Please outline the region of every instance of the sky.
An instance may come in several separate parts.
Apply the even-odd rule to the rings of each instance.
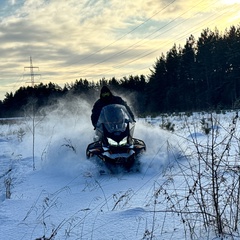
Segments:
[[[183,46],[187,38],[192,34],[197,40],[202,30],[208,28],[223,31],[240,23],[240,0],[134,0],[80,0],[0,0],[0,101],[5,98],[6,93],[14,92],[22,86],[32,85],[32,79],[35,84],[52,82],[62,87],[67,83],[73,83],[77,80],[84,79],[91,81],[97,81],[102,78],[109,79],[113,77],[119,79],[125,76],[143,74],[148,76],[157,59],[171,49],[174,44]],[[31,78],[30,73],[34,74],[34,78]]]

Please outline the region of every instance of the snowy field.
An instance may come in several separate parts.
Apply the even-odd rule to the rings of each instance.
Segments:
[[[3,122],[0,126],[0,235],[3,240],[67,239],[71,240],[80,239],[84,240],[165,239],[219,239],[214,228],[204,228],[198,208],[201,202],[191,195],[189,189],[193,189],[195,176],[192,163],[199,163],[199,169],[206,159],[199,161],[196,146],[210,145],[209,141],[213,140],[213,136],[210,138],[203,129],[203,118],[208,121],[210,114],[196,113],[190,116],[182,115],[161,116],[157,118],[137,119],[134,136],[145,141],[148,150],[141,157],[141,172],[111,174],[99,175],[99,166],[91,160],[86,159],[85,154],[86,147],[92,140],[94,132],[90,122],[90,106],[78,102],[73,109],[70,104],[63,104],[57,109],[52,110],[45,117],[33,119],[29,118],[14,122]],[[229,112],[225,114],[214,114],[215,123],[211,122],[211,131],[216,131],[216,137],[221,136],[221,140],[216,145],[221,157],[222,151],[221,144],[225,146],[224,137],[231,133],[232,121],[236,112]],[[231,166],[238,166],[239,147],[237,135],[239,125],[234,123],[236,128],[228,148],[228,155]],[[236,230],[226,228],[226,239],[239,239],[238,228],[240,222],[236,219]],[[167,122],[173,127],[175,131],[170,131]],[[192,202],[188,201],[190,197]]]

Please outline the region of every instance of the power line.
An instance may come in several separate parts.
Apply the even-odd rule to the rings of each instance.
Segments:
[[[93,53],[67,66],[68,67],[74,65],[74,64],[82,62],[82,61],[87,59],[90,58],[90,57],[95,55],[103,50],[104,50],[116,43],[122,39],[126,36],[138,29],[138,28],[142,26],[149,21],[155,16],[164,10],[176,1],[177,0],[174,0],[168,4],[163,8],[155,13],[150,17],[134,28],[117,39],[109,44],[99,49]]]
[[[149,51],[142,56],[139,56],[139,57],[129,61],[126,61],[125,64],[121,64],[114,67],[116,68],[121,68],[126,65],[128,64],[136,61],[151,54],[156,52],[160,50],[158,49],[154,49],[156,50],[153,50],[149,52]],[[184,37],[186,37],[186,33],[185,33],[176,39],[175,40],[175,41],[178,40],[182,39],[184,35]],[[214,17],[214,20],[220,17],[225,14],[225,12],[223,13],[219,16],[218,15],[215,19]],[[207,20],[205,19],[201,22],[205,22]],[[199,26],[195,27],[193,28],[199,28]],[[168,28],[168,31],[172,29],[171,27],[169,30]],[[168,42],[164,45],[166,45],[170,42]],[[178,25],[182,24],[180,23],[178,24],[176,25]],[[204,24],[200,26],[206,25]],[[184,22],[187,20],[182,21]]]
[[[150,51],[147,51],[143,53],[140,54],[142,55],[138,57],[131,60],[125,61],[126,62],[120,65],[112,66],[115,68],[120,69],[124,67],[125,66],[130,66],[128,65],[150,55],[160,50],[160,49],[161,48]],[[124,75],[130,75],[134,72],[135,72],[146,69],[150,69],[151,67],[153,64],[151,64],[151,66],[149,64],[148,66],[137,70],[131,71],[127,74]],[[212,22],[217,19],[224,15],[227,11],[226,9],[225,12],[222,13],[218,16],[214,18],[211,22]],[[176,39],[175,38],[175,42],[177,40],[183,39],[184,36],[185,38],[187,33],[185,33]],[[202,25],[198,24],[199,25],[195,27],[190,29],[191,30],[198,30],[199,26],[203,26],[205,24],[203,23]],[[204,22],[209,19],[213,17],[211,16],[201,21],[202,22]],[[171,42],[169,41],[162,45],[160,46],[162,47],[167,45]],[[103,75],[104,74],[98,74],[99,77]],[[168,30],[164,32],[164,33],[172,29],[172,28]],[[192,33],[191,31],[191,35],[194,35],[193,31]],[[178,24],[175,27],[181,24],[182,23]],[[186,20],[182,21],[185,22]],[[107,71],[110,72],[111,70]],[[107,73],[106,71],[105,73]]]
[[[95,66],[105,62],[108,60],[112,59],[113,57],[121,55],[126,53],[132,49],[133,49],[132,47],[141,42],[142,42],[149,37],[156,33],[165,28],[172,23],[194,8],[195,8],[203,2],[205,2],[202,0],[200,1],[192,7],[169,22],[167,23],[163,26],[154,31],[145,37],[141,40],[135,43],[121,51],[117,53],[116,53],[109,57],[104,59],[103,60],[81,70],[83,71],[87,70]],[[165,31],[166,32],[173,28],[174,28],[179,25],[188,20],[190,17],[180,23]],[[155,38],[163,34],[164,33],[160,33],[160,34],[149,40],[145,41],[145,43],[150,41]],[[164,9],[171,5],[174,1],[173,1],[164,8]],[[146,55],[150,55],[150,54],[155,52],[159,50],[157,49],[158,50],[151,51],[151,53]],[[218,1],[215,1],[215,2],[207,6],[208,7],[216,3]],[[136,61],[136,60],[130,60],[130,63]],[[140,44],[136,46],[138,47],[143,45],[144,44]],[[148,20],[155,16],[156,14],[149,18]],[[122,64],[119,65],[114,68],[119,68],[117,67],[122,65]],[[140,58],[142,57],[138,58],[137,59],[137,60],[142,59]],[[161,12],[163,10],[162,8]],[[158,14],[160,12],[159,10]],[[146,56],[145,54],[144,56]],[[128,60],[127,62],[129,62]]]
[[[125,61],[126,62],[112,67],[117,68],[119,69],[123,67],[139,60],[156,52],[160,50],[158,49],[154,49],[156,50],[149,51],[149,50],[144,53],[140,53],[142,54],[138,57],[134,59]],[[161,32],[160,34],[149,40],[147,42],[152,40],[169,31],[172,29],[176,28],[176,26],[180,25],[184,22],[188,20],[189,20],[190,16],[189,18],[166,30],[165,32]],[[188,10],[171,21],[172,22],[174,21],[181,16],[182,16],[188,12],[190,10]],[[186,37],[186,31],[185,33],[175,40],[181,39],[184,37]],[[226,11],[224,11],[224,12],[215,18],[214,19],[214,20],[220,17],[226,13]],[[170,24],[168,22],[166,25],[158,29],[158,30],[162,29],[166,26]],[[204,22],[208,19],[212,17],[211,15],[209,18],[205,19],[204,19],[200,22]],[[212,5],[216,3],[218,1],[215,1],[215,2],[207,6],[207,8]],[[194,28],[191,29],[198,29],[200,24],[197,25],[199,26],[195,26]],[[93,65],[94,66],[95,66],[103,62],[104,62],[104,60],[100,62]],[[195,7],[201,3],[202,1],[196,5],[193,7]],[[166,45],[170,42],[169,41],[164,44],[165,45]],[[144,40],[140,40],[139,42],[143,41]],[[114,56],[117,55],[119,54],[114,54]],[[205,24],[203,23],[201,26],[202,26]],[[153,33],[149,35],[147,36],[149,36],[153,34]],[[109,57],[107,60],[108,60],[111,58]],[[156,33],[157,31],[153,32]],[[134,43],[132,46],[135,45]],[[120,52],[124,52],[124,49],[123,51]],[[91,68],[89,67],[90,68],[85,68],[87,69]],[[191,10],[193,8],[192,6]],[[140,46],[142,45],[137,45]],[[161,47],[163,46],[162,44]],[[125,52],[127,52],[126,50]]]
[[[107,61],[108,60],[115,56],[117,56],[126,52],[128,51],[125,51],[129,49],[133,46],[147,38],[157,32],[164,28],[185,14],[191,10],[187,10],[187,11],[183,13],[177,17],[172,20],[162,27],[156,30],[147,36],[145,38],[130,46],[124,50],[120,51],[120,52],[113,55],[112,56],[105,59],[99,62],[94,64],[87,68],[86,68],[82,70],[86,70],[92,67]],[[192,9],[199,5],[200,3],[204,1],[205,0],[203,0],[198,3],[198,4],[191,8]],[[140,46],[142,45],[137,45]],[[148,41],[150,41],[149,39]]]

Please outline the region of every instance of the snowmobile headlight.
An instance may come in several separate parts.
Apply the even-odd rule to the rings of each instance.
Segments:
[[[119,143],[119,145],[126,145],[127,143],[127,137],[124,137]]]
[[[107,138],[109,145],[116,146],[122,146],[127,144],[127,137],[126,137],[122,139],[119,143],[110,138]]]
[[[112,139],[111,138],[107,138],[109,145],[116,146],[118,146],[118,143]]]

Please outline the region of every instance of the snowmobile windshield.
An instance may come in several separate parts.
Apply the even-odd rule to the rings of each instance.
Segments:
[[[117,104],[112,104],[104,107],[102,110],[98,120],[97,126],[99,126],[103,124],[109,133],[116,132],[123,132],[126,130],[127,124],[128,122],[132,122],[132,120],[125,106]]]

